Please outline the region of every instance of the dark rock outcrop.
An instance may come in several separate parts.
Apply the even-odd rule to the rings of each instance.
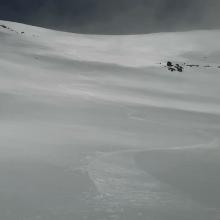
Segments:
[[[178,64],[173,65],[173,63],[169,61],[168,60],[167,65],[168,70],[172,71],[173,72],[174,71],[183,72],[183,68],[184,70],[183,66],[182,66]]]

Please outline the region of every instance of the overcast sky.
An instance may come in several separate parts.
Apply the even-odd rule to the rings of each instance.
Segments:
[[[174,31],[194,29],[215,28],[220,28],[220,0],[0,0],[0,19],[5,20],[10,20],[46,27],[75,32],[113,34],[144,33],[166,31]]]

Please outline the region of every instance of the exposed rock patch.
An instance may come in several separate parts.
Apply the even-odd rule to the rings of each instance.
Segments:
[[[167,65],[168,70],[172,71],[173,72],[174,71],[183,72],[184,69],[183,66],[182,66],[178,64],[173,64],[172,62],[168,61],[166,67]]]
[[[185,66],[192,67],[199,67],[201,65],[193,64],[189,64]]]
[[[22,34],[26,33],[23,31],[20,33],[17,31],[3,24],[0,24],[0,27],[4,29],[6,29],[12,32],[15,32],[17,34]]]
[[[166,67],[169,71],[174,72],[174,71],[183,72],[186,67],[191,68],[196,68],[194,67],[198,68],[200,67],[209,68],[220,68],[220,66],[216,66],[208,65],[209,64],[202,66],[198,64],[190,64],[184,63],[180,65],[181,64],[170,62],[172,61],[167,61],[166,65],[163,67]],[[160,65],[163,65],[161,62]]]

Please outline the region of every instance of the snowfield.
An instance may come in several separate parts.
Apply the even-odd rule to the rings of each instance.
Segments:
[[[216,30],[120,36],[83,35],[61,32],[0,20],[0,219],[11,220],[147,220],[220,220],[220,214],[220,86],[220,31]],[[183,72],[169,71],[166,66],[167,60],[184,66]]]

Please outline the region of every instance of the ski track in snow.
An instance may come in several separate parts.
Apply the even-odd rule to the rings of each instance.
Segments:
[[[125,207],[156,207],[165,205],[166,208],[175,206],[179,208],[185,207],[189,211],[193,207],[198,209],[200,205],[186,197],[183,200],[183,196],[179,194],[181,192],[169,190],[169,186],[167,186],[156,179],[151,175],[137,168],[134,159],[135,154],[144,152],[157,151],[173,151],[196,150],[213,149],[219,147],[219,138],[214,138],[208,142],[204,143],[187,146],[178,146],[163,148],[133,149],[129,149],[105,153],[106,152],[97,152],[93,158],[92,157],[88,163],[87,172],[97,188],[98,194],[91,202],[102,210],[107,209],[119,209]]]

